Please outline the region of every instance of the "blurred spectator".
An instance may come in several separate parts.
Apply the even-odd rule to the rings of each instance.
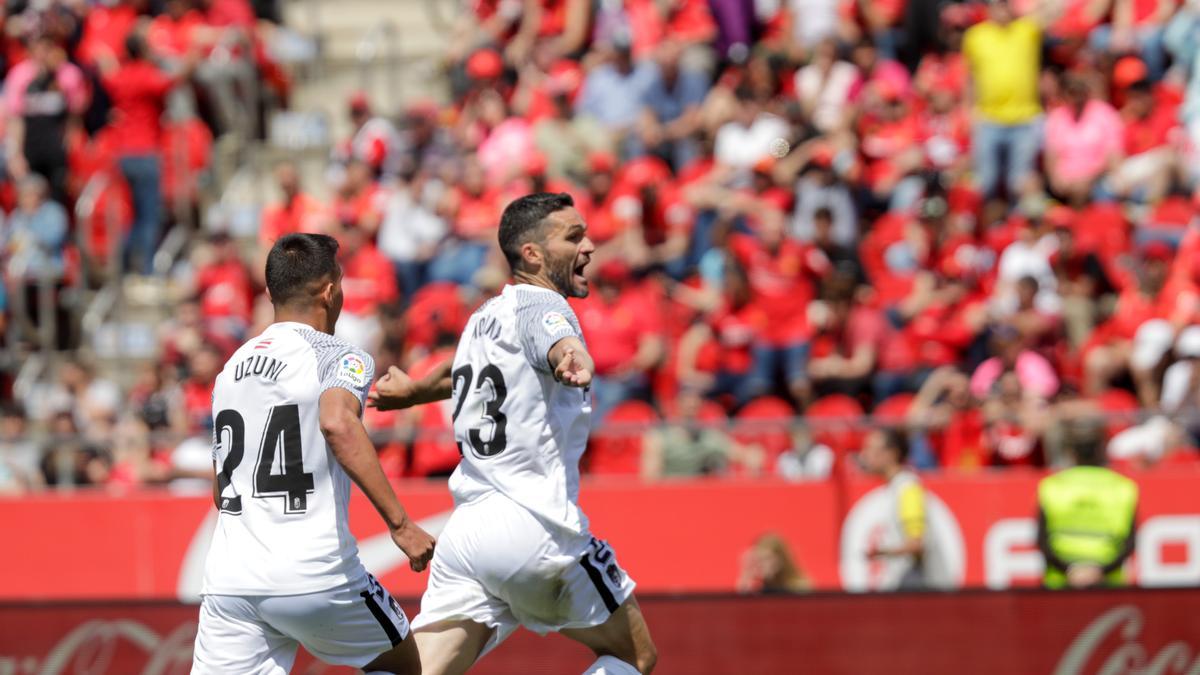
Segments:
[[[822,141],[810,141],[796,150],[792,156],[806,162],[805,166],[799,168],[800,174],[795,184],[795,208],[791,228],[792,235],[804,241],[816,243],[820,247],[824,247],[817,239],[817,213],[828,211],[829,240],[841,246],[853,247],[858,243],[859,231],[858,215],[850,185],[842,171],[835,166],[843,155],[849,153],[837,154],[831,145]],[[788,172],[786,159],[780,170]]]
[[[1080,75],[1066,75],[1064,79],[1065,104],[1052,109],[1046,118],[1044,149],[1045,169],[1051,192],[1073,206],[1081,205],[1096,192],[1097,185],[1104,175],[1117,167],[1123,155],[1124,126],[1118,113],[1110,104],[1094,96],[1089,82]]]
[[[593,118],[609,133],[619,138],[633,131],[650,99],[653,92],[661,90],[664,86],[658,66],[650,59],[634,62],[631,43],[625,37],[606,47],[601,47],[599,54],[603,61],[592,69],[585,78],[576,106],[578,114]],[[626,154],[634,156],[640,153],[638,147],[625,145]]]
[[[12,67],[6,76],[4,89],[7,118],[6,150],[8,174],[18,181],[33,173],[40,175],[49,182],[50,192],[56,202],[68,203],[66,184],[67,174],[66,140],[69,130],[78,125],[80,116],[89,103],[88,87],[82,71],[68,60],[66,50],[52,35],[43,33],[32,36],[29,45],[28,58]]]
[[[1111,23],[1098,25],[1089,33],[1089,41],[1092,47],[1098,51],[1119,54],[1137,51],[1146,65],[1149,77],[1156,82],[1165,72],[1166,58],[1163,41],[1166,24],[1176,10],[1175,0],[1113,0]]]
[[[1139,498],[1137,485],[1131,480],[1103,467],[1102,441],[1100,425],[1077,420],[1070,428],[1069,449],[1076,465],[1042,479],[1038,487],[1038,547],[1046,561],[1044,585],[1049,588],[1078,588],[1125,585],[1124,563],[1133,552],[1136,540],[1136,514]]]
[[[854,300],[851,289],[843,287],[824,303],[810,305],[810,314],[818,315],[819,319],[814,321],[817,331],[812,343],[813,354],[808,366],[808,375],[818,397],[838,393],[858,397],[870,391],[872,374],[877,370],[879,353],[884,344],[887,330],[886,320],[879,311]]]
[[[775,464],[775,474],[783,478],[791,481],[809,480],[823,480],[829,478],[837,458],[835,451],[827,445],[816,442],[809,430],[802,424],[796,424],[791,435],[791,447],[777,457]]]
[[[741,445],[714,424],[722,420],[705,420],[700,417],[704,409],[705,401],[699,390],[687,386],[681,388],[675,403],[675,412],[664,426],[651,432],[644,443],[642,477],[649,479],[717,474],[734,465],[743,465],[755,471],[762,463],[761,449]]]
[[[376,181],[369,164],[359,159],[351,159],[347,164],[333,201],[332,210],[337,223],[343,228],[358,229],[373,240],[382,222],[388,192]]]
[[[1142,80],[1134,83],[1125,90],[1125,103],[1121,110],[1124,126],[1123,148],[1124,158],[1111,174],[1110,187],[1117,196],[1155,204],[1167,194],[1176,175],[1180,155],[1175,137],[1178,127],[1178,107],[1156,100],[1150,81]]]
[[[49,187],[45,178],[38,174],[29,174],[19,183],[17,207],[9,216],[4,227],[5,276],[9,283],[15,318],[20,321],[28,321],[30,334],[36,335],[43,321],[53,321],[58,348],[65,347],[69,335],[67,317],[59,296],[66,273],[64,251],[68,235],[68,215],[62,205],[49,199]],[[48,308],[54,314],[50,317],[42,316]],[[48,298],[41,297],[43,292],[50,294]]]
[[[752,546],[743,553],[737,587],[740,593],[778,594],[800,593],[811,590],[811,583],[804,571],[796,564],[785,540],[777,533],[767,533],[758,538]]]
[[[390,191],[378,237],[379,251],[390,260],[394,267],[406,304],[427,281],[428,267],[437,252],[437,247],[449,230],[446,220],[450,203],[447,186],[440,181],[417,177],[410,183],[397,186]]]
[[[914,463],[932,461],[942,468],[953,470],[975,470],[990,465],[989,449],[985,436],[984,417],[979,407],[979,401],[972,396],[968,377],[950,365],[931,372],[911,404],[907,416],[907,423],[914,432],[911,437]]]
[[[167,95],[174,86],[189,77],[197,62],[194,58],[189,59],[184,68],[169,77],[150,60],[144,36],[138,32],[131,32],[125,40],[126,61],[119,64],[113,54],[98,55],[103,84],[113,102],[115,137],[120,140],[117,152],[120,169],[131,189],[134,208],[134,222],[125,247],[126,268],[142,274],[152,274],[164,213],[162,193],[161,120]]]
[[[112,462],[103,481],[107,486],[118,488],[133,488],[145,485],[164,482],[168,475],[169,467],[166,462],[153,454],[148,428],[137,416],[127,415],[117,425],[112,438]]]
[[[886,524],[868,550],[867,557],[882,566],[880,590],[905,590],[949,587],[953,582],[943,554],[938,548],[937,539],[930,535],[926,493],[915,473],[905,467],[908,454],[908,442],[901,433],[892,429],[881,429],[870,432],[863,446],[861,460],[865,469],[885,480],[889,506]]]
[[[1053,367],[1043,356],[1027,348],[1027,343],[1018,330],[1011,326],[1003,325],[992,332],[992,357],[982,362],[971,377],[971,393],[982,401],[995,391],[1001,377],[1007,373],[1014,373],[1023,395],[1049,400],[1058,392],[1059,382]]]
[[[336,335],[373,353],[380,347],[382,336],[381,315],[384,310],[398,301],[399,295],[394,270],[390,261],[380,253],[366,233],[359,228],[344,228],[338,237],[341,245],[338,252],[343,274],[341,286],[344,297],[342,312],[337,322]]]
[[[473,276],[484,265],[490,251],[497,248],[496,235],[500,214],[507,201],[502,193],[488,184],[483,167],[475,156],[469,156],[463,164],[459,185],[454,188],[450,207],[452,228],[450,236],[445,238],[435,257],[431,262],[427,272],[430,281],[447,281],[462,285],[469,285]]]
[[[362,162],[372,171],[375,178],[385,175],[394,175],[397,171],[399,158],[397,154],[399,139],[397,130],[386,118],[374,115],[367,94],[363,92],[356,92],[350,98],[348,105],[348,112],[352,127],[351,138],[335,150],[334,161],[340,164],[345,165],[352,161]]]
[[[213,477],[212,446],[211,439],[200,437],[191,437],[179,443],[169,455],[168,486],[171,492],[181,494],[207,495],[211,493]]]
[[[202,432],[211,430],[213,421],[212,392],[216,377],[222,369],[225,359],[224,354],[212,344],[203,343],[192,353],[187,362],[188,372],[181,385],[184,410],[189,432]]]
[[[715,304],[704,313],[701,320],[692,324],[681,337],[678,344],[678,378],[682,386],[698,388],[712,396],[728,396],[741,405],[753,398],[752,369],[754,365],[753,349],[766,329],[769,320],[765,312],[752,301],[752,294],[743,266],[733,262],[724,266],[721,291]]]
[[[748,88],[742,87],[735,92],[734,116],[717,130],[714,141],[714,158],[718,164],[731,168],[748,177],[751,168],[762,159],[770,157],[773,145],[788,140],[791,134],[786,122],[781,118],[763,109],[762,105]]]
[[[188,425],[184,416],[183,396],[171,367],[165,365],[147,364],[141,370],[130,391],[128,399],[131,408],[136,411],[152,433],[185,433]]]
[[[282,162],[275,167],[274,174],[281,198],[279,203],[263,209],[258,237],[259,248],[262,252],[262,261],[265,266],[265,255],[275,241],[284,235],[298,232],[307,233],[321,233],[328,229],[332,215],[328,207],[303,189],[298,167],[293,162]]]
[[[195,291],[200,299],[202,314],[210,330],[229,337],[233,341],[239,342],[244,338],[250,321],[253,291],[249,274],[238,250],[236,242],[223,230],[210,235],[208,249],[195,274]]]
[[[1041,29],[1033,18],[1016,16],[1008,0],[989,0],[986,21],[967,29],[963,42],[963,54],[970,70],[975,111],[977,118],[972,134],[975,180],[979,190],[986,197],[994,196],[1001,181],[1001,158],[1007,156],[1005,186],[1010,200],[1021,194],[1034,167],[1041,140],[1041,107],[1038,94],[1038,82],[1042,44]]]
[[[858,69],[852,64],[838,58],[838,46],[835,39],[827,37],[816,45],[810,62],[795,73],[794,89],[805,114],[818,131],[827,133],[848,129],[852,96],[861,79]]]
[[[600,265],[596,272],[593,290],[589,296],[575,303],[581,327],[589,339],[590,352],[595,362],[596,378],[594,382],[593,419],[602,424],[607,412],[618,403],[629,399],[649,400],[651,375],[666,353],[659,316],[660,311],[648,292],[636,287],[628,267],[622,260],[614,259]]]
[[[43,478],[40,468],[41,448],[29,438],[28,421],[23,407],[17,401],[4,405],[0,410],[0,494],[18,494],[39,489],[43,486]]]
[[[62,411],[54,414],[50,420],[47,443],[42,453],[41,470],[47,485],[63,488],[101,483],[107,475],[108,465],[97,446],[86,443],[74,421],[74,417],[70,411]]]

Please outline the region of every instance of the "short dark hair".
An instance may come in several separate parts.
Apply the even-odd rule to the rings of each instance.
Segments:
[[[278,239],[267,256],[265,274],[267,287],[273,304],[277,306],[285,305],[305,298],[305,294],[313,292],[312,286],[326,279],[336,278],[338,265],[336,257],[339,246],[337,240],[330,236],[318,234],[292,233]]]
[[[574,199],[568,193],[542,193],[530,194],[517,199],[510,203],[503,212],[499,228],[499,241],[500,247],[513,271],[517,270],[521,259],[520,246],[541,235],[545,219],[553,213],[574,206]]]
[[[909,445],[907,437],[903,430],[897,427],[884,427],[879,430],[883,436],[885,446],[896,452],[898,462],[902,464],[906,463],[909,453]]]

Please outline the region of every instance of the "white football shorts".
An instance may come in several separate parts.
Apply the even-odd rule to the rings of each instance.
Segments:
[[[487,653],[510,635],[520,625],[539,634],[570,628],[585,628],[600,625],[631,596],[636,584],[620,567],[610,546],[587,533],[575,534],[550,528],[508,497],[495,493],[477,502],[456,507],[440,536],[433,556],[428,586],[421,602],[421,610],[413,622],[414,631],[445,621],[470,620],[496,629],[482,653]]]
[[[191,673],[195,675],[285,675],[291,670],[299,644],[325,663],[361,668],[409,636],[408,620],[400,606],[369,573],[363,580],[327,591],[297,595],[275,596],[247,596],[207,595],[203,597]]]

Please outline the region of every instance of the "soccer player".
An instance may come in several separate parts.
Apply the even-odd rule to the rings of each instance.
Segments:
[[[566,297],[586,297],[589,284],[582,274],[594,250],[584,222],[568,194],[537,193],[517,199],[504,210],[499,229],[499,243],[512,269],[514,282],[473,314],[460,340],[451,371],[454,435],[463,457],[449,484],[457,505],[442,534],[431,564],[431,576],[414,629],[425,675],[461,674],[521,625],[541,634],[554,630],[591,648],[599,658],[586,673],[625,674],[650,673],[657,655],[633,592],[635,584],[619,566],[609,545],[593,536],[578,504],[579,460],[587,443],[591,410],[589,390],[595,368]],[[408,403],[421,388],[394,371],[380,381],[375,405],[392,407],[392,393],[402,389]]]
[[[358,484],[386,522],[394,542],[408,557],[413,571],[422,571],[432,556],[435,541],[408,517],[385,477],[360,418],[375,367],[370,356],[332,335],[342,305],[341,270],[336,260],[337,241],[323,234],[289,234],[279,239],[268,254],[265,277],[277,322],[237,350],[217,378],[213,394],[214,432],[214,501],[220,512],[206,564],[192,674],[284,674],[290,670],[299,644],[327,663],[357,667],[370,672],[418,673],[420,659],[404,612],[362,565],[346,519],[351,480]]]

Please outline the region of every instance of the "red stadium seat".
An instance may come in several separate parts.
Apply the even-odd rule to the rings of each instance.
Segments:
[[[835,394],[818,400],[811,404],[805,412],[805,416],[813,425],[813,440],[825,444],[840,454],[860,449],[864,435],[859,426],[864,415],[863,406],[855,399],[847,395]]]
[[[795,415],[795,411],[789,403],[779,398],[767,396],[753,400],[740,410],[735,421],[746,424],[735,428],[734,438],[744,444],[757,444],[765,450],[770,461],[792,447],[790,431],[791,422]]]
[[[877,405],[872,413],[877,423],[892,426],[903,426],[906,422],[908,413],[915,398],[912,393],[898,393]]]
[[[640,475],[644,433],[629,433],[639,424],[649,427],[659,422],[659,416],[652,406],[641,401],[623,401],[612,409],[604,421],[604,426],[592,435],[590,447],[586,457],[588,464],[588,472],[594,475]],[[605,434],[604,427],[614,427],[617,433]]]
[[[1133,425],[1134,421],[1132,417],[1122,418],[1121,416],[1137,412],[1141,408],[1135,395],[1127,391],[1119,389],[1109,389],[1097,397],[1096,401],[1102,412],[1107,416],[1112,415],[1118,417],[1106,419],[1106,427],[1109,438]]]

